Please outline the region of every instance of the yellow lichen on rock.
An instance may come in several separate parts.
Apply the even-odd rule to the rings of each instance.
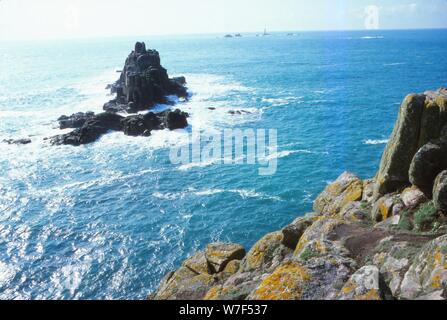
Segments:
[[[303,287],[305,283],[311,279],[307,270],[302,266],[295,262],[287,262],[276,269],[273,273],[263,280],[259,287],[255,291],[252,297],[253,300],[300,300],[302,296]]]
[[[275,232],[269,234],[265,236],[254,245],[247,255],[246,260],[246,266],[248,270],[256,269],[262,266],[265,260],[267,252],[274,248],[279,246],[282,242],[283,236],[282,232]]]
[[[321,214],[335,216],[341,211],[341,209],[351,202],[361,200],[363,196],[363,189],[364,185],[361,179],[351,173],[345,172],[334,182],[328,185],[324,191],[318,196],[314,203],[314,210]]]

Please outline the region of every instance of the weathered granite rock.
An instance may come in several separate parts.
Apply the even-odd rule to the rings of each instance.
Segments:
[[[338,300],[384,300],[384,290],[380,282],[380,276],[379,269],[373,265],[365,266],[355,272],[341,290],[337,297]]]
[[[410,181],[409,172],[416,153],[419,149],[431,141],[438,139],[445,134],[444,129],[447,119],[446,105],[447,97],[445,93],[445,89],[442,88],[434,92],[430,91],[422,95],[412,94],[406,97],[401,107],[398,119],[391,138],[383,155],[379,171],[376,177],[376,198],[382,195],[396,191],[408,185]],[[413,168],[410,175],[416,175],[416,179],[418,179],[417,173],[420,172],[418,165],[414,164],[417,168]],[[422,185],[413,183],[419,187]]]
[[[375,265],[379,267],[382,276],[391,293],[395,297],[399,296],[400,287],[405,274],[408,270],[414,257],[417,255],[424,243],[429,240],[428,238],[396,235],[387,237],[380,241],[380,242],[374,250],[372,261]]]
[[[400,298],[405,299],[413,299],[433,293],[447,288],[447,236],[443,236],[434,240],[424,247],[421,253],[416,258],[403,279],[400,291]]]
[[[390,140],[383,154],[379,170],[376,177],[376,193],[382,195],[393,192],[400,188],[407,185],[409,181],[408,176],[408,171],[414,155],[418,149],[419,143],[419,136],[421,125],[421,119],[426,98],[425,95],[419,95],[413,94],[407,96],[404,100],[400,109],[399,116]]]
[[[204,298],[209,289],[218,283],[218,281],[214,276],[207,274],[198,274],[192,270],[186,267],[181,267],[176,272],[168,274],[162,281],[160,286],[156,293],[150,298],[154,300],[200,300]]]
[[[290,249],[295,250],[296,247],[301,237],[308,227],[310,227],[314,222],[316,218],[315,214],[311,214],[304,217],[297,218],[294,222],[282,229],[282,244]]]
[[[260,285],[250,294],[249,299],[260,300],[317,300],[334,299],[343,285],[349,278],[356,266],[356,262],[349,257],[349,252],[339,244],[325,239],[320,240],[314,240],[307,242],[301,251],[296,253],[294,258],[285,261],[260,283]]]
[[[275,232],[269,234],[265,236],[254,245],[248,253],[242,264],[242,269],[245,271],[251,271],[256,270],[264,273],[266,272],[270,272],[279,265],[286,255],[291,253],[293,251],[286,247],[282,244],[283,240],[283,236],[282,232]]]
[[[315,212],[327,215],[331,215],[333,216],[338,214],[344,206],[353,201],[357,201],[362,199],[363,191],[363,183],[361,179],[351,173],[345,172],[334,182],[326,187],[325,191],[318,196],[314,203],[314,208]]]
[[[339,214],[339,215],[342,219],[346,221],[359,222],[369,222],[370,220],[370,210],[371,210],[370,206],[366,202],[354,201],[355,202],[351,202],[342,208]]]
[[[240,260],[244,258],[246,254],[245,249],[241,246],[237,244],[214,243],[207,246],[205,253],[206,259],[213,273],[218,273],[223,271],[229,262],[233,260]]]
[[[434,184],[433,197],[434,204],[437,209],[443,211],[443,212],[447,212],[447,170],[442,172],[437,176],[437,177]]]
[[[413,186],[413,187],[405,189],[402,193],[401,195],[401,199],[406,208],[411,210],[416,209],[419,205],[428,201],[428,200],[424,193],[420,189],[415,186]]]
[[[393,210],[394,208],[403,209],[402,202],[399,195],[395,194],[388,194],[378,199],[375,203],[373,207],[371,212],[373,221],[380,222],[386,220],[394,215],[399,213],[398,210]]]
[[[431,196],[432,191],[435,178],[439,173],[447,168],[447,144],[435,140],[424,145],[415,155],[412,161],[409,172],[410,182],[414,185],[418,187],[427,194]]]

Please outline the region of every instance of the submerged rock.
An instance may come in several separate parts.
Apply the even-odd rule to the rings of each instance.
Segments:
[[[32,142],[31,139],[24,138],[22,139],[7,139],[3,140],[3,142],[11,145],[14,144],[19,145],[23,145],[30,144]]]

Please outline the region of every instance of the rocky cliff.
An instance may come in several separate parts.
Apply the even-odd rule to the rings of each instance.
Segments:
[[[352,173],[344,173],[318,196],[314,204],[314,212],[300,217],[281,230],[264,236],[247,253],[242,246],[236,244],[214,243],[185,261],[179,269],[166,275],[159,287],[149,298],[157,300],[178,299],[237,300],[380,300],[403,299],[447,299],[447,89],[441,89],[421,94],[413,94],[406,97],[401,106],[399,116],[390,140],[386,148],[377,175],[372,179],[364,181]]]

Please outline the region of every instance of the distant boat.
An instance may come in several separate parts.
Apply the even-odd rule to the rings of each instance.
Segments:
[[[241,37],[243,36],[239,33],[238,33],[233,36],[237,37]]]
[[[223,37],[228,38],[233,38],[233,35],[229,34],[227,34]]]
[[[264,31],[263,36],[268,36],[271,35],[267,32],[267,28],[265,28]]]

